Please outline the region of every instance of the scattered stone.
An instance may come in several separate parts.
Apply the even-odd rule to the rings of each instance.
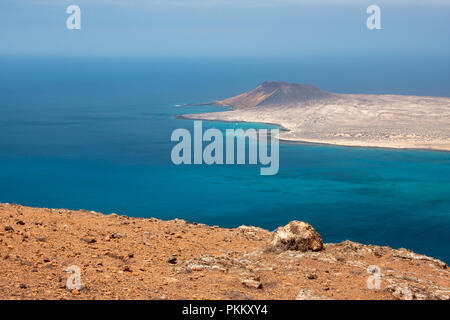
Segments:
[[[10,225],[6,225],[4,228],[5,231],[10,232],[14,232],[14,230]]]
[[[110,252],[106,252],[105,255],[110,257],[116,259],[123,261],[125,261],[126,260],[124,256],[115,254],[115,253]]]
[[[296,298],[296,300],[329,300],[329,298],[322,296],[314,294],[310,289],[301,289],[298,294]]]
[[[206,269],[207,267],[208,266],[200,265],[190,265],[188,268],[189,270],[194,271],[202,271]]]
[[[318,278],[317,274],[313,273],[308,273],[307,275],[307,279],[312,280],[316,279]]]
[[[177,258],[174,256],[173,256],[169,258],[168,261],[170,264],[176,264],[177,262]]]
[[[183,219],[176,218],[172,220],[173,222],[178,224],[185,225],[189,223],[187,221]]]
[[[81,292],[77,289],[72,289],[71,292],[73,295],[79,295],[80,293]]]
[[[17,260],[19,261],[21,265],[26,266],[32,266],[32,262],[30,262],[30,261],[18,258]]]
[[[21,225],[25,225],[25,222],[22,220],[16,220],[16,224]]]
[[[111,239],[118,239],[123,238],[127,235],[126,234],[119,232],[115,233],[112,233],[110,236]]]
[[[383,256],[383,252],[380,250],[374,250],[373,254],[378,258],[382,257]]]
[[[255,299],[250,296],[246,295],[241,292],[233,290],[229,291],[228,290],[223,293],[229,298],[227,299],[234,300],[253,300]]]
[[[123,268],[123,271],[126,272],[132,272],[131,267],[127,265],[126,264]]]
[[[413,293],[411,289],[405,284],[401,284],[399,285],[390,285],[387,287],[387,291],[391,293],[396,299],[403,300],[413,300]]]
[[[96,239],[92,238],[81,238],[81,240],[89,244],[91,244],[96,243]]]
[[[177,278],[171,277],[163,277],[163,279],[165,282],[165,284],[175,283],[179,281]]]
[[[242,284],[247,287],[250,288],[258,289],[262,289],[262,284],[258,281],[251,279],[244,279],[246,280],[242,280]]]

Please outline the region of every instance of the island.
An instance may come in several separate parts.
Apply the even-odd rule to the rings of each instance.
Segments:
[[[280,125],[283,129],[280,135],[280,140],[349,146],[372,147],[450,150],[450,98],[442,97],[413,96],[385,94],[381,95],[369,94],[351,94],[331,93],[309,84],[296,84],[277,81],[265,82],[253,90],[222,100],[213,101],[208,104],[231,107],[229,111],[182,115],[185,119],[209,120],[233,122],[255,122]]]

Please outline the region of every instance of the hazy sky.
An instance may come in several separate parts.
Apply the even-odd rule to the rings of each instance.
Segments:
[[[362,51],[389,53],[412,51],[450,53],[450,0],[392,0],[388,1],[364,0],[308,0],[113,0],[0,0],[0,55],[150,56],[293,56],[304,53],[334,53]],[[366,8],[372,4],[380,5],[382,30],[367,30],[366,25]],[[81,6],[81,30],[66,30],[67,13],[66,9],[71,3]]]

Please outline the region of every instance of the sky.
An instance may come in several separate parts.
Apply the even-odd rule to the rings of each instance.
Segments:
[[[214,57],[293,56],[306,53],[323,54],[358,52],[401,53],[416,52],[450,54],[450,0],[323,0],[126,0],[0,0],[0,56],[141,56],[174,57]],[[71,3],[81,7],[81,30],[67,30],[66,25],[66,9]],[[381,9],[381,30],[368,30],[366,26],[367,6],[377,4]]]

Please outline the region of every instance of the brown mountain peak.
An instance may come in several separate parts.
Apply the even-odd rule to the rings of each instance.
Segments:
[[[279,81],[266,81],[256,88],[248,92],[229,98],[217,102],[217,104],[229,106],[238,109],[272,105],[288,105],[304,103],[304,102],[312,100],[317,100],[331,97],[332,94],[310,84],[298,84]]]

